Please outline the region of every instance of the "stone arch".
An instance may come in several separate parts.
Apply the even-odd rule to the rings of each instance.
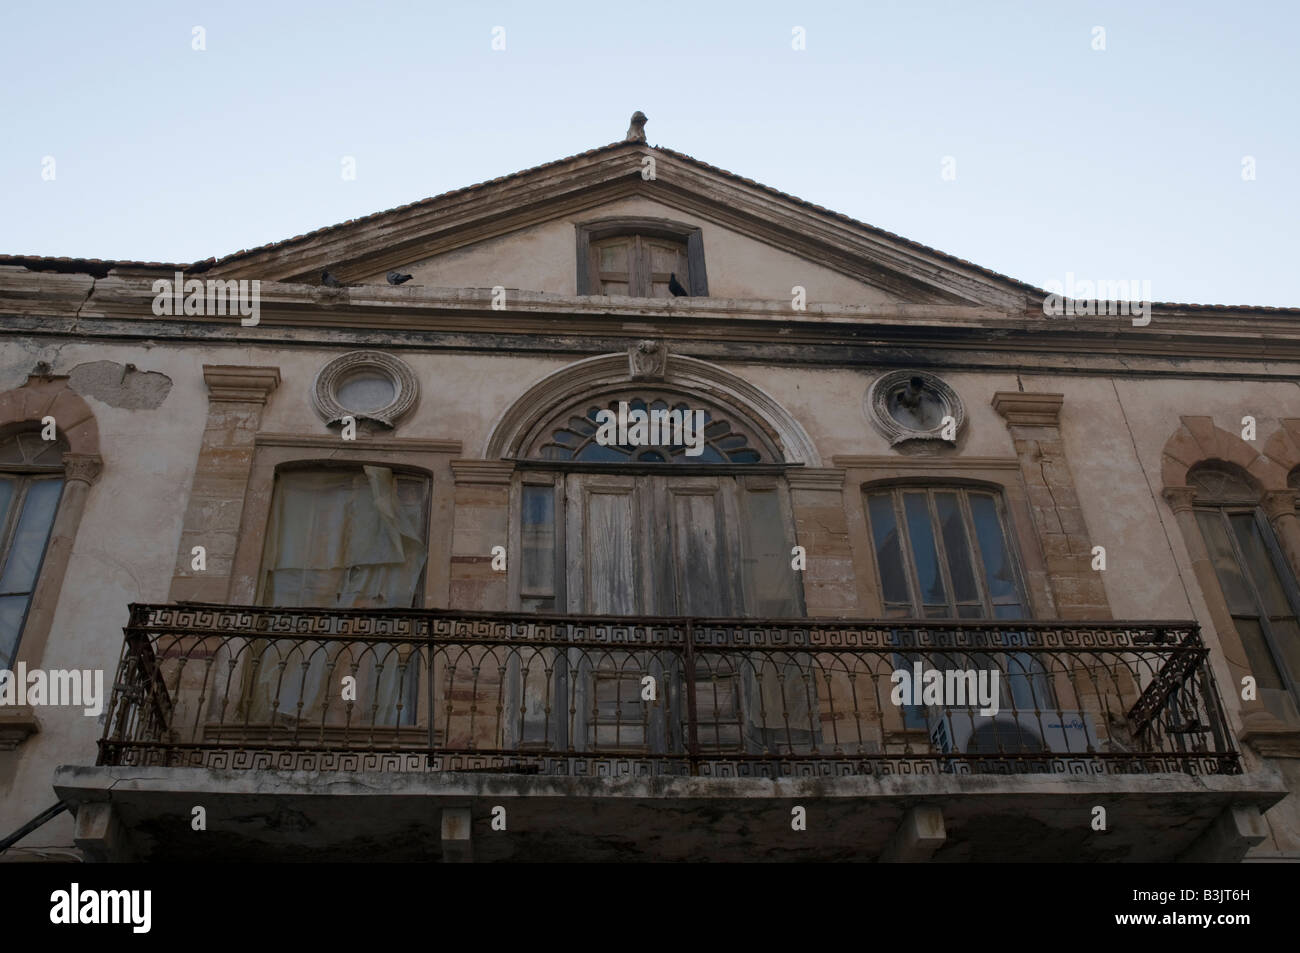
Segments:
[[[528,389],[494,422],[483,456],[490,460],[516,457],[532,442],[539,428],[565,407],[591,393],[631,385],[634,380],[626,352],[580,360],[551,374]],[[669,353],[666,357],[662,378],[652,383],[680,393],[694,393],[734,409],[758,425],[786,462],[821,467],[820,457],[813,442],[796,418],[764,391],[709,362]]]
[[[46,415],[55,417],[56,431],[67,440],[70,454],[87,455],[98,455],[100,447],[97,423],[92,410],[80,396],[68,388],[67,377],[45,377],[31,375],[23,386],[0,394],[0,431],[9,431],[27,424],[39,424]]]
[[[1286,488],[1287,470],[1268,454],[1257,449],[1237,435],[1216,426],[1211,417],[1182,416],[1179,428],[1164,446],[1162,454],[1162,478],[1165,489],[1187,487],[1187,473],[1197,464],[1218,461],[1235,465],[1251,476],[1265,492]]]
[[[102,467],[98,426],[93,412],[84,399],[68,388],[68,377],[32,374],[24,385],[0,395],[0,434],[7,435],[17,430],[39,427],[43,418],[53,416],[57,432],[66,442],[68,449],[63,454],[64,485],[18,644],[17,659],[34,668],[39,666],[48,640],[74,543],[91,486],[98,480]],[[10,720],[9,731],[16,744],[38,730],[36,719],[29,709],[18,708]]]
[[[1290,474],[1300,471],[1300,418],[1284,418],[1279,421],[1280,427],[1265,443],[1263,453]]]

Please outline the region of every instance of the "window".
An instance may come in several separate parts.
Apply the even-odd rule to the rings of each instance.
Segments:
[[[868,490],[867,507],[886,618],[907,619],[1017,619],[1027,617],[1027,604],[1001,495],[990,491],[956,487],[900,486]],[[902,668],[927,659],[939,667],[1000,669],[1005,708],[1028,712],[1054,704],[1047,674],[1030,653],[1010,652],[995,658],[984,655],[960,653],[947,660],[932,654],[926,658],[900,654],[895,662]],[[924,728],[926,723],[921,706],[907,706],[904,711],[906,728]]]
[[[396,473],[384,466],[284,470],[278,474],[264,549],[260,587],[261,604],[286,607],[407,608],[421,605],[427,552],[428,482],[425,477]],[[409,665],[397,646],[355,644],[356,657],[331,658],[325,642],[281,639],[260,642],[255,651],[255,678],[249,689],[250,721],[281,726],[297,721],[327,722],[341,717],[338,694],[325,683],[331,669],[357,678],[358,719],[378,725],[414,724],[418,705],[419,666]]]
[[[1245,475],[1226,465],[1205,465],[1196,467],[1188,476],[1188,483],[1196,489],[1195,514],[1225,600],[1261,692],[1288,693],[1292,699],[1299,699],[1300,673],[1300,597],[1295,578],[1286,565],[1267,520],[1259,506],[1259,495]]]
[[[670,285],[674,277],[686,295],[703,297],[708,295],[700,228],[658,219],[612,219],[578,225],[578,293],[663,298],[675,297]]]
[[[12,670],[19,643],[48,543],[64,484],[62,459],[69,446],[62,438],[52,441],[43,440],[38,431],[22,431],[0,442],[0,668]]]
[[[1007,523],[1001,497],[990,492],[948,487],[899,487],[869,491],[867,502],[886,618],[1013,619],[1025,617],[1026,602],[1006,527]]]
[[[689,289],[689,278],[685,243],[639,235],[629,235],[593,242],[591,246],[591,266],[593,270],[593,293],[663,298],[674,297],[669,285],[673,277],[685,289]]]
[[[720,416],[718,411],[671,396],[633,394],[605,401],[603,406],[576,407],[564,422],[543,439],[534,455],[545,460],[601,463],[746,464],[763,462],[763,455],[750,440],[743,426]],[[645,414],[645,443],[600,443],[598,437],[601,410],[607,410],[617,418],[621,402],[627,404],[627,416]],[[695,409],[704,425],[701,431],[695,427]]]

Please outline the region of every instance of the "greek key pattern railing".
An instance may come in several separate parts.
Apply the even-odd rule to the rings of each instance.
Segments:
[[[404,610],[289,609],[185,603],[174,605],[133,605],[98,756],[100,764],[312,771],[467,771],[598,777],[693,775],[720,777],[820,777],[857,775],[1239,773],[1239,761],[1195,623],[648,618]]]

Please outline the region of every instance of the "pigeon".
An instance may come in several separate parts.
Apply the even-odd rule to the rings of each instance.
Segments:
[[[327,270],[323,270],[321,274],[321,283],[328,287],[336,288],[343,287],[343,283],[335,276]]]
[[[399,285],[414,278],[411,274],[403,274],[396,271],[389,271],[387,274],[387,280],[390,285]]]
[[[914,410],[920,405],[922,393],[924,389],[924,380],[919,377],[911,377],[907,389],[898,393],[898,403],[906,409]]]
[[[678,280],[675,273],[670,273],[669,288],[670,292],[675,296],[689,296],[690,293]]]

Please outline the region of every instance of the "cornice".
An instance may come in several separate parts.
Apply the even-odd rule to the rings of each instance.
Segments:
[[[291,434],[262,432],[255,435],[255,446],[309,448],[338,451],[342,449],[361,451],[369,450],[391,452],[457,454],[463,453],[462,442],[458,440],[438,440],[373,436],[359,430],[356,440],[344,441],[336,434]]]

